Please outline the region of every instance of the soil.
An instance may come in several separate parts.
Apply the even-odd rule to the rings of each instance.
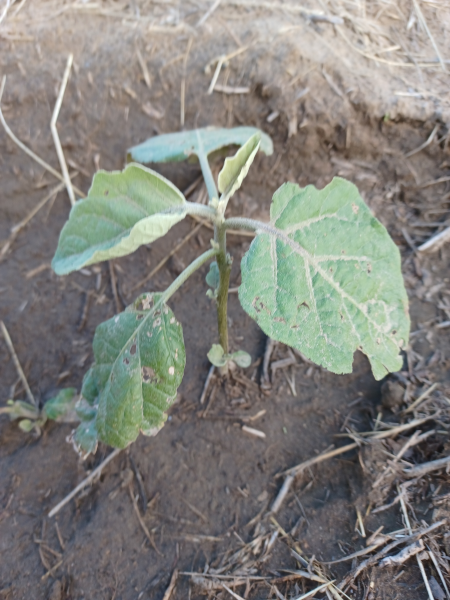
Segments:
[[[389,93],[398,76],[389,74],[375,100],[363,85],[353,97],[333,59],[312,58],[310,46],[299,55],[297,40],[280,39],[269,48],[256,44],[229,61],[222,84],[251,88],[245,95],[207,94],[212,75],[203,69],[213,58],[255,41],[251,14],[241,10],[213,16],[200,34],[171,22],[171,4],[156,5],[159,27],[104,15],[67,12],[30,23],[26,34],[0,36],[0,70],[8,76],[1,106],[6,120],[19,139],[58,169],[49,123],[68,52],[74,52],[74,65],[58,121],[62,145],[77,187],[87,192],[95,169],[122,169],[127,149],[153,135],[180,129],[180,87],[185,80],[185,127],[257,125],[273,137],[275,149],[273,157],[258,156],[241,190],[230,204],[230,214],[267,218],[272,194],[285,180],[322,187],[338,174],[355,182],[374,214],[385,224],[402,253],[403,269],[411,303],[413,364],[420,382],[450,387],[448,330],[434,325],[448,318],[449,246],[430,256],[418,254],[415,248],[443,226],[449,210],[448,182],[427,187],[422,184],[450,175],[448,132],[443,105],[410,110],[394,105]],[[195,274],[169,302],[183,326],[187,358],[185,376],[167,424],[155,438],[141,437],[107,466],[99,479],[50,520],[47,513],[111,452],[106,446],[82,462],[67,442],[71,424],[46,424],[41,435],[25,434],[5,417],[0,420],[0,598],[103,599],[162,599],[175,567],[183,574],[218,565],[258,534],[276,531],[276,524],[265,516],[282,483],[277,474],[338,443],[347,426],[367,432],[380,411],[384,420],[395,421],[396,416],[381,404],[381,383],[374,380],[365,356],[356,353],[353,374],[339,377],[302,361],[274,375],[270,392],[259,388],[266,338],[240,307],[237,294],[229,294],[231,348],[250,351],[254,364],[226,381],[214,380],[203,406],[199,401],[209,366],[206,354],[217,335],[215,309],[205,294],[206,267]],[[60,278],[48,268],[71,205],[63,190],[17,236],[0,264],[0,310],[33,393],[42,404],[63,386],[78,388],[92,360],[91,342],[97,325],[117,312],[107,263]],[[324,562],[336,560],[366,546],[355,525],[359,509],[368,535],[384,525],[386,532],[404,527],[399,508],[370,515],[368,483],[372,480],[356,450],[309,469],[297,479],[275,519],[286,532],[298,524],[292,537],[305,554]],[[165,238],[115,262],[119,305],[127,306],[140,291],[164,290],[183,267],[209,246],[211,232],[203,227],[146,285],[131,290],[197,223],[188,219],[173,228]],[[11,230],[57,182],[0,131],[0,171],[1,177],[0,240],[7,240]],[[412,562],[396,570],[376,568],[365,573],[351,593],[352,598],[423,600],[428,597],[418,566]],[[257,575],[280,578],[284,569],[296,569],[296,562],[281,533],[258,566]],[[7,347],[0,343],[0,401],[26,397]],[[198,165],[154,166],[184,191],[199,175]],[[239,263],[251,240],[247,236],[228,236],[229,249],[234,258],[231,287],[239,285]],[[274,590],[262,581],[236,588],[236,592],[251,599],[276,598]],[[181,573],[171,600],[202,597],[203,592]],[[430,437],[422,455],[436,457],[449,440],[445,430]],[[438,123],[438,140],[407,160],[404,155],[424,142]],[[130,485],[153,541],[151,545],[138,521],[129,492]],[[329,567],[333,579],[341,580],[351,565],[346,561]],[[148,89],[136,54],[137,47],[145,57],[152,81]],[[280,587],[287,599],[303,593],[294,581]],[[265,433],[264,440],[243,432],[245,422]],[[346,75],[356,81],[363,56],[346,56],[359,66]],[[417,518],[427,519],[429,500],[415,507]],[[274,351],[274,360],[288,357],[288,349],[280,344]],[[23,8],[24,19],[40,13]],[[49,15],[50,3],[42,3],[42,15]],[[307,87],[311,90],[296,100],[296,92]],[[191,24],[202,15],[194,6]],[[339,93],[321,73],[324,67]],[[193,44],[187,57],[185,52],[192,34]],[[219,589],[214,597],[231,597]],[[267,29],[276,25],[265,16]],[[405,371],[413,367],[405,356]],[[288,85],[299,72],[298,84]]]

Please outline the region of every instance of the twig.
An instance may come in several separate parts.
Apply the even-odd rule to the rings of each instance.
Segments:
[[[209,370],[203,389],[200,399],[200,405],[204,404],[209,386],[212,378],[214,374],[215,367],[216,366],[212,365]]]
[[[11,4],[11,0],[6,0],[6,3],[4,8],[1,14],[0,15],[0,23],[4,20],[7,14],[9,8]]]
[[[129,494],[133,505],[134,510],[138,519],[140,525],[143,531],[149,542],[155,551],[162,557],[162,553],[158,549],[140,513],[138,505],[132,490],[131,483],[128,487]]]
[[[233,591],[226,585],[223,583],[222,582],[222,587],[234,598],[237,600],[244,600],[244,598]]]
[[[121,452],[121,448],[117,448],[95,469],[79,484],[60,502],[49,512],[48,516],[51,517],[55,516],[60,510],[62,508],[102,472],[103,468]]]
[[[149,274],[131,288],[130,291],[131,292],[137,289],[143,285],[153,277],[164,265],[175,253],[197,233],[204,223],[202,222],[195,226],[193,230],[188,234],[173,248],[171,252],[164,257],[155,267]]]
[[[416,555],[416,559],[420,569],[426,589],[427,589],[428,595],[430,600],[434,600],[434,597],[429,586],[429,584],[423,565],[422,561],[419,555]],[[406,526],[410,535],[412,534],[412,531],[403,494],[398,487],[398,492],[400,497],[400,501],[401,507],[403,513]]]
[[[210,7],[207,11],[198,22],[195,27],[199,27],[205,23],[206,21],[218,7],[220,4],[222,0],[215,0],[215,1]]]
[[[16,236],[22,228],[23,229],[29,222],[50,199],[61,191],[65,187],[65,183],[61,183],[56,186],[35,206],[28,214],[24,219],[15,225],[11,229],[11,233]],[[79,174],[75,172],[70,175],[72,178]]]
[[[380,561],[379,566],[384,567],[388,566],[390,567],[400,565],[407,561],[411,557],[418,554],[424,550],[424,545],[422,539],[417,540],[419,541],[414,542],[406,547],[401,551],[397,554],[393,556],[389,556]]]
[[[433,551],[428,547],[428,553],[439,575],[444,588],[448,599],[449,597],[450,599],[450,593],[444,577],[441,570],[435,555]]]
[[[439,129],[440,125],[438,124],[437,124],[428,138],[425,142],[415,149],[405,154],[405,157],[408,158],[418,153],[424,149],[432,143],[435,137],[435,136]]]
[[[147,65],[139,49],[137,47],[136,49],[136,55],[142,71],[145,83],[150,90],[151,87],[151,80]]]
[[[324,461],[349,451],[358,447],[358,443],[353,443],[347,445],[319,455],[303,462],[298,465],[291,468],[277,475],[279,476],[284,475],[291,475],[296,476],[307,468]]]
[[[230,95],[237,95],[246,94],[250,93],[250,87],[246,86],[238,86],[232,87],[234,86],[216,84],[214,87],[214,91],[219,92]]]
[[[180,125],[183,129],[185,122],[185,102],[186,80],[186,75],[187,63],[194,37],[190,37],[188,43],[183,62],[183,74],[181,83],[180,100]]]
[[[53,567],[44,574],[41,578],[42,581],[46,580],[48,577],[53,576],[54,572],[62,565],[63,561],[63,560],[58,561]]]
[[[432,34],[428,27],[427,23],[420,7],[418,0],[413,0],[413,3],[420,22],[425,30],[432,44],[441,65],[443,71],[447,74],[447,70],[444,59],[442,58],[441,54]]]
[[[431,393],[435,390],[438,385],[439,384],[435,383],[432,385],[424,392],[405,410],[404,409],[404,414],[414,411],[421,402],[427,398],[428,398]]]
[[[281,488],[276,498],[273,503],[271,508],[271,512],[275,514],[280,508],[284,500],[288,493],[293,482],[295,478],[293,475],[288,475],[285,479]]]
[[[330,581],[317,587],[303,595],[296,598],[294,599],[297,600],[304,600],[321,591],[333,584],[334,581]]]
[[[6,133],[14,143],[36,162],[58,179],[64,183],[65,183],[64,177],[50,165],[43,160],[18,139],[14,134],[5,121],[1,108],[1,101],[6,81],[6,75],[3,75],[0,91],[0,121]],[[72,185],[73,190],[82,198],[86,197],[84,193],[76,187]]]
[[[61,169],[72,207],[76,201],[66,162],[60,140],[56,126],[56,122],[58,118],[68,80],[73,61],[73,54],[71,53],[68,57],[66,67],[55,106],[50,124],[50,128],[52,133],[53,139],[60,164]]]
[[[433,461],[428,462],[403,470],[408,478],[412,478],[421,477],[431,472],[439,469],[446,466],[450,463],[450,456],[446,456],[446,457]]]
[[[443,230],[443,231],[429,239],[429,240],[418,247],[418,252],[424,252],[429,250],[436,251],[442,247],[445,243],[450,241],[450,226]]]
[[[262,431],[243,425],[242,428],[243,431],[251,435],[262,439],[266,438],[266,434]]]
[[[13,345],[8,331],[3,321],[0,321],[0,325],[2,332],[4,338],[12,357],[18,375],[21,380],[28,397],[30,401],[34,406],[38,406],[29,386],[26,378],[21,366]]]
[[[177,580],[178,576],[178,571],[179,570],[175,569],[172,574],[168,588],[167,588],[163,597],[163,600],[170,600],[171,596],[176,585]]]

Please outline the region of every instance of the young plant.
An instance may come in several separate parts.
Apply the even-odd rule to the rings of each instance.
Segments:
[[[170,228],[190,214],[209,220],[215,228],[211,247],[183,271],[164,292],[142,293],[126,310],[98,326],[93,340],[94,363],[84,378],[77,411],[81,421],[73,440],[85,454],[96,450],[97,439],[116,447],[125,447],[136,439],[140,432],[152,436],[164,425],[165,413],[175,399],[186,366],[182,327],[166,303],[194,271],[212,260],[206,282],[212,287],[208,294],[217,305],[218,339],[208,354],[210,361],[225,373],[230,360],[245,368],[252,360],[243,350],[230,354],[228,342],[227,301],[232,259],[226,250],[226,230],[241,228],[254,231],[256,235],[241,263],[242,282],[238,290],[241,305],[267,335],[299,350],[309,359],[335,373],[350,373],[355,349],[367,354],[376,380],[402,367],[401,348],[406,345],[409,333],[408,303],[401,273],[400,253],[382,224],[372,214],[353,184],[337,177],[322,190],[285,183],[274,194],[268,224],[243,217],[225,218],[228,201],[241,185],[258,150],[272,154],[272,143],[269,137],[255,128],[242,127],[233,129],[203,129],[157,136],[129,150],[130,164],[122,171],[96,173],[87,198],[76,203],[63,229],[52,265],[59,276],[98,262],[126,255],[164,235]],[[188,202],[177,188],[161,175],[137,163],[178,161],[198,159],[209,195],[209,206]],[[241,147],[233,157],[226,158],[216,186],[209,164],[211,157],[232,145]]]

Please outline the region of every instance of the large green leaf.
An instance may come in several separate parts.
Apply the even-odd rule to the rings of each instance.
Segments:
[[[99,439],[115,447],[124,447],[136,439],[140,431],[147,435],[153,435],[162,427],[166,418],[165,412],[173,402],[182,379],[185,365],[185,351],[181,326],[168,306],[159,302],[160,294],[147,293],[142,295],[123,312],[98,326],[93,343],[95,363],[85,377],[81,394],[92,406],[97,407],[96,424]]]
[[[401,272],[400,254],[385,228],[372,214],[361,198],[356,187],[343,179],[336,178],[320,192],[312,186],[301,189],[295,184],[285,183],[273,196],[270,226],[261,228],[242,261],[242,284],[239,289],[239,298],[245,311],[255,319],[267,335],[298,349],[310,359],[336,373],[351,373],[354,352],[357,348],[368,356],[376,379],[401,368],[402,359],[398,351],[407,344],[409,333],[408,303]]]
[[[273,154],[273,145],[270,137],[255,127],[238,127],[229,129],[209,127],[195,130],[165,134],[153,137],[142,143],[129,149],[128,153],[131,159],[141,163],[174,162],[184,161],[193,155],[198,156],[200,152],[207,155],[215,151],[234,145],[242,146],[256,133],[261,133],[261,150],[268,155]]]
[[[257,153],[261,143],[261,134],[257,132],[243,145],[233,157],[227,157],[223,167],[218,176],[218,186],[219,190],[222,194],[221,201],[225,203],[225,207],[228,200],[240,187]]]
[[[57,275],[63,275],[87,265],[131,253],[141,245],[149,243],[162,236],[175,224],[186,216],[185,207],[186,201],[181,192],[170,182],[162,176],[144,166],[131,164],[122,171],[109,172],[101,171],[96,173],[87,198],[76,203],[71,210],[68,222],[63,227],[52,265]],[[163,211],[178,209],[171,214]]]

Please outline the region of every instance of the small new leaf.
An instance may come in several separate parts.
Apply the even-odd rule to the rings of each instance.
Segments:
[[[221,201],[224,205],[224,210],[230,197],[238,190],[247,174],[250,167],[259,149],[261,142],[261,133],[257,132],[243,145],[233,157],[226,158],[224,165],[218,176],[218,186],[219,190],[222,194]]]
[[[217,367],[222,367],[227,364],[228,360],[221,345],[219,344],[213,344],[210,350],[207,355],[208,358],[213,365]]]
[[[155,136],[140,144],[128,150],[129,158],[140,163],[176,162],[183,161],[192,156],[198,156],[200,152],[204,152],[206,156],[211,153],[232,146],[243,146],[256,132],[261,134],[261,150],[267,155],[271,155],[273,151],[273,145],[269,136],[252,127],[221,128],[209,127],[190,131],[172,133]]]
[[[239,368],[248,368],[251,364],[251,356],[247,352],[240,350],[242,351],[237,351],[231,354],[230,356],[230,360],[234,361]]]
[[[186,216],[184,196],[172,183],[157,173],[140,165],[130,164],[122,171],[110,172],[100,171],[95,174],[92,185],[87,198],[76,202],[70,213],[69,219],[62,229],[57,249],[51,265],[58,275],[63,275],[91,264],[128,254],[137,249],[140,245],[147,244],[166,234],[169,229]]]
[[[168,306],[160,302],[161,295],[148,293],[142,295],[123,312],[98,326],[93,341],[95,363],[85,377],[81,394],[92,407],[98,406],[95,424],[99,439],[112,446],[122,448],[135,440],[140,431],[151,436],[165,423],[166,417],[165,412],[175,400],[177,389],[182,380],[185,364],[185,350],[181,326]]]
[[[402,365],[400,350],[406,346],[409,334],[408,302],[401,272],[400,253],[383,225],[371,214],[354,185],[340,178],[336,178],[321,191],[311,186],[303,188],[287,182],[274,194],[269,227],[263,224],[241,263],[242,279],[239,295],[242,306],[268,336],[298,349],[309,359],[335,373],[349,373],[352,369],[354,351],[358,349],[369,358],[375,378],[379,380],[389,372],[399,370]]]
[[[206,281],[207,285],[211,287],[214,291],[218,288],[220,280],[220,276],[218,266],[216,261],[214,261],[210,264],[210,268],[209,271],[206,276]]]

